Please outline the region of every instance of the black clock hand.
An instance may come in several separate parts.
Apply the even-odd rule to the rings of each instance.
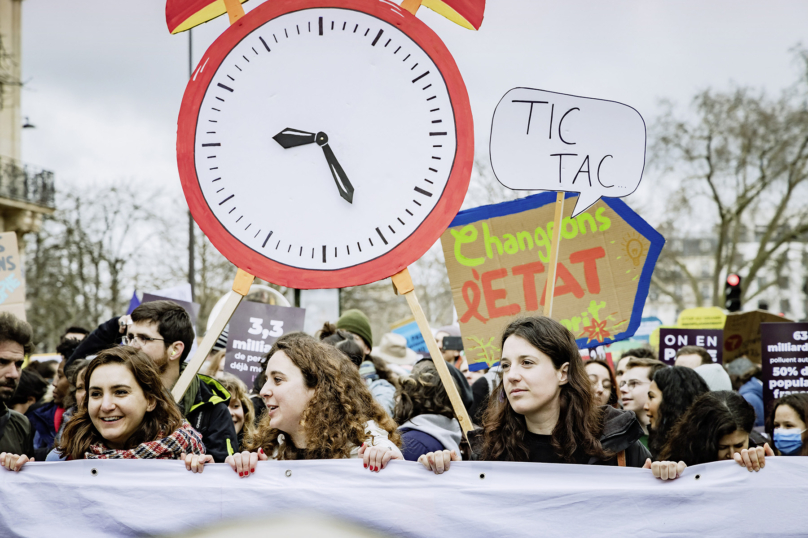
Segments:
[[[283,148],[287,149],[298,146],[305,145],[315,142],[315,133],[308,132],[290,128],[286,128],[273,137]]]
[[[318,132],[316,136],[316,143],[322,147],[326,159],[338,189],[341,197],[350,203],[352,203],[354,188],[348,178],[343,169],[337,160],[333,152],[328,143],[328,136],[323,132]]]

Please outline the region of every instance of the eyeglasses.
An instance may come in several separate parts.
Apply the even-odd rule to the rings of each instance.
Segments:
[[[140,335],[126,335],[121,338],[121,345],[127,345],[132,346],[136,344],[143,346],[153,341],[166,341],[161,338],[154,338],[146,336]]]
[[[627,381],[620,381],[620,388],[627,386],[629,390],[634,390],[636,387],[647,384],[650,384],[650,381],[644,381],[634,379]]]

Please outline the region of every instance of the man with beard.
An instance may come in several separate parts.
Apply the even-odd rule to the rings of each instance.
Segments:
[[[82,342],[68,363],[114,345],[117,340],[141,350],[154,361],[164,386],[169,391],[173,388],[185,366],[185,361],[189,354],[194,340],[194,333],[190,316],[184,309],[172,301],[160,300],[141,304],[128,316],[113,319],[101,325]],[[184,417],[202,436],[207,453],[212,455],[216,462],[222,462],[238,448],[237,436],[229,410],[230,394],[213,378],[198,374],[187,390],[179,406]]]
[[[32,328],[27,322],[20,320],[10,313],[0,313],[0,453],[24,454],[30,457],[34,456],[33,440],[34,432],[27,418],[23,415],[8,408],[6,402],[13,396],[19,382],[24,356],[32,351]]]

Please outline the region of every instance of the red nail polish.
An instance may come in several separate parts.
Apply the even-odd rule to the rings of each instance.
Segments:
[[[243,474],[245,473],[241,472],[239,473],[240,477],[244,475]]]
[[[251,468],[251,473],[254,473],[255,471],[254,467],[252,470]]]
[[[368,465],[366,464],[364,464],[364,468],[368,468]]]

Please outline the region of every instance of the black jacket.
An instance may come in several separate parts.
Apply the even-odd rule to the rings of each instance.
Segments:
[[[230,395],[215,379],[198,374],[187,390],[179,406],[183,415],[188,421],[202,436],[207,453],[212,455],[217,463],[223,462],[227,456],[238,450],[237,436],[228,407]],[[119,329],[119,318],[115,317],[101,324],[84,339],[68,360],[67,365],[78,359],[86,357],[115,346],[123,336]],[[184,362],[180,367],[181,371],[186,367]]]
[[[618,410],[610,406],[603,406],[604,414],[604,429],[600,439],[603,449],[615,453],[615,457],[605,460],[592,456],[586,464],[593,465],[603,465],[618,466],[616,454],[625,450],[626,462],[626,467],[642,467],[650,456],[648,449],[643,446],[639,440],[643,433],[641,426],[635,414],[631,411]],[[483,430],[479,429],[469,433],[469,440],[472,450],[472,459],[477,460],[482,459],[483,436]]]
[[[34,457],[34,450],[33,443],[34,431],[28,419],[23,415],[15,411],[8,409],[4,402],[0,401],[0,452],[6,452],[19,455],[24,454],[30,457]]]
[[[187,390],[179,406],[182,413],[194,429],[200,433],[207,453],[212,455],[217,463],[224,462],[225,458],[239,450],[239,443],[229,408],[230,394],[218,381],[205,375],[198,374]]]

